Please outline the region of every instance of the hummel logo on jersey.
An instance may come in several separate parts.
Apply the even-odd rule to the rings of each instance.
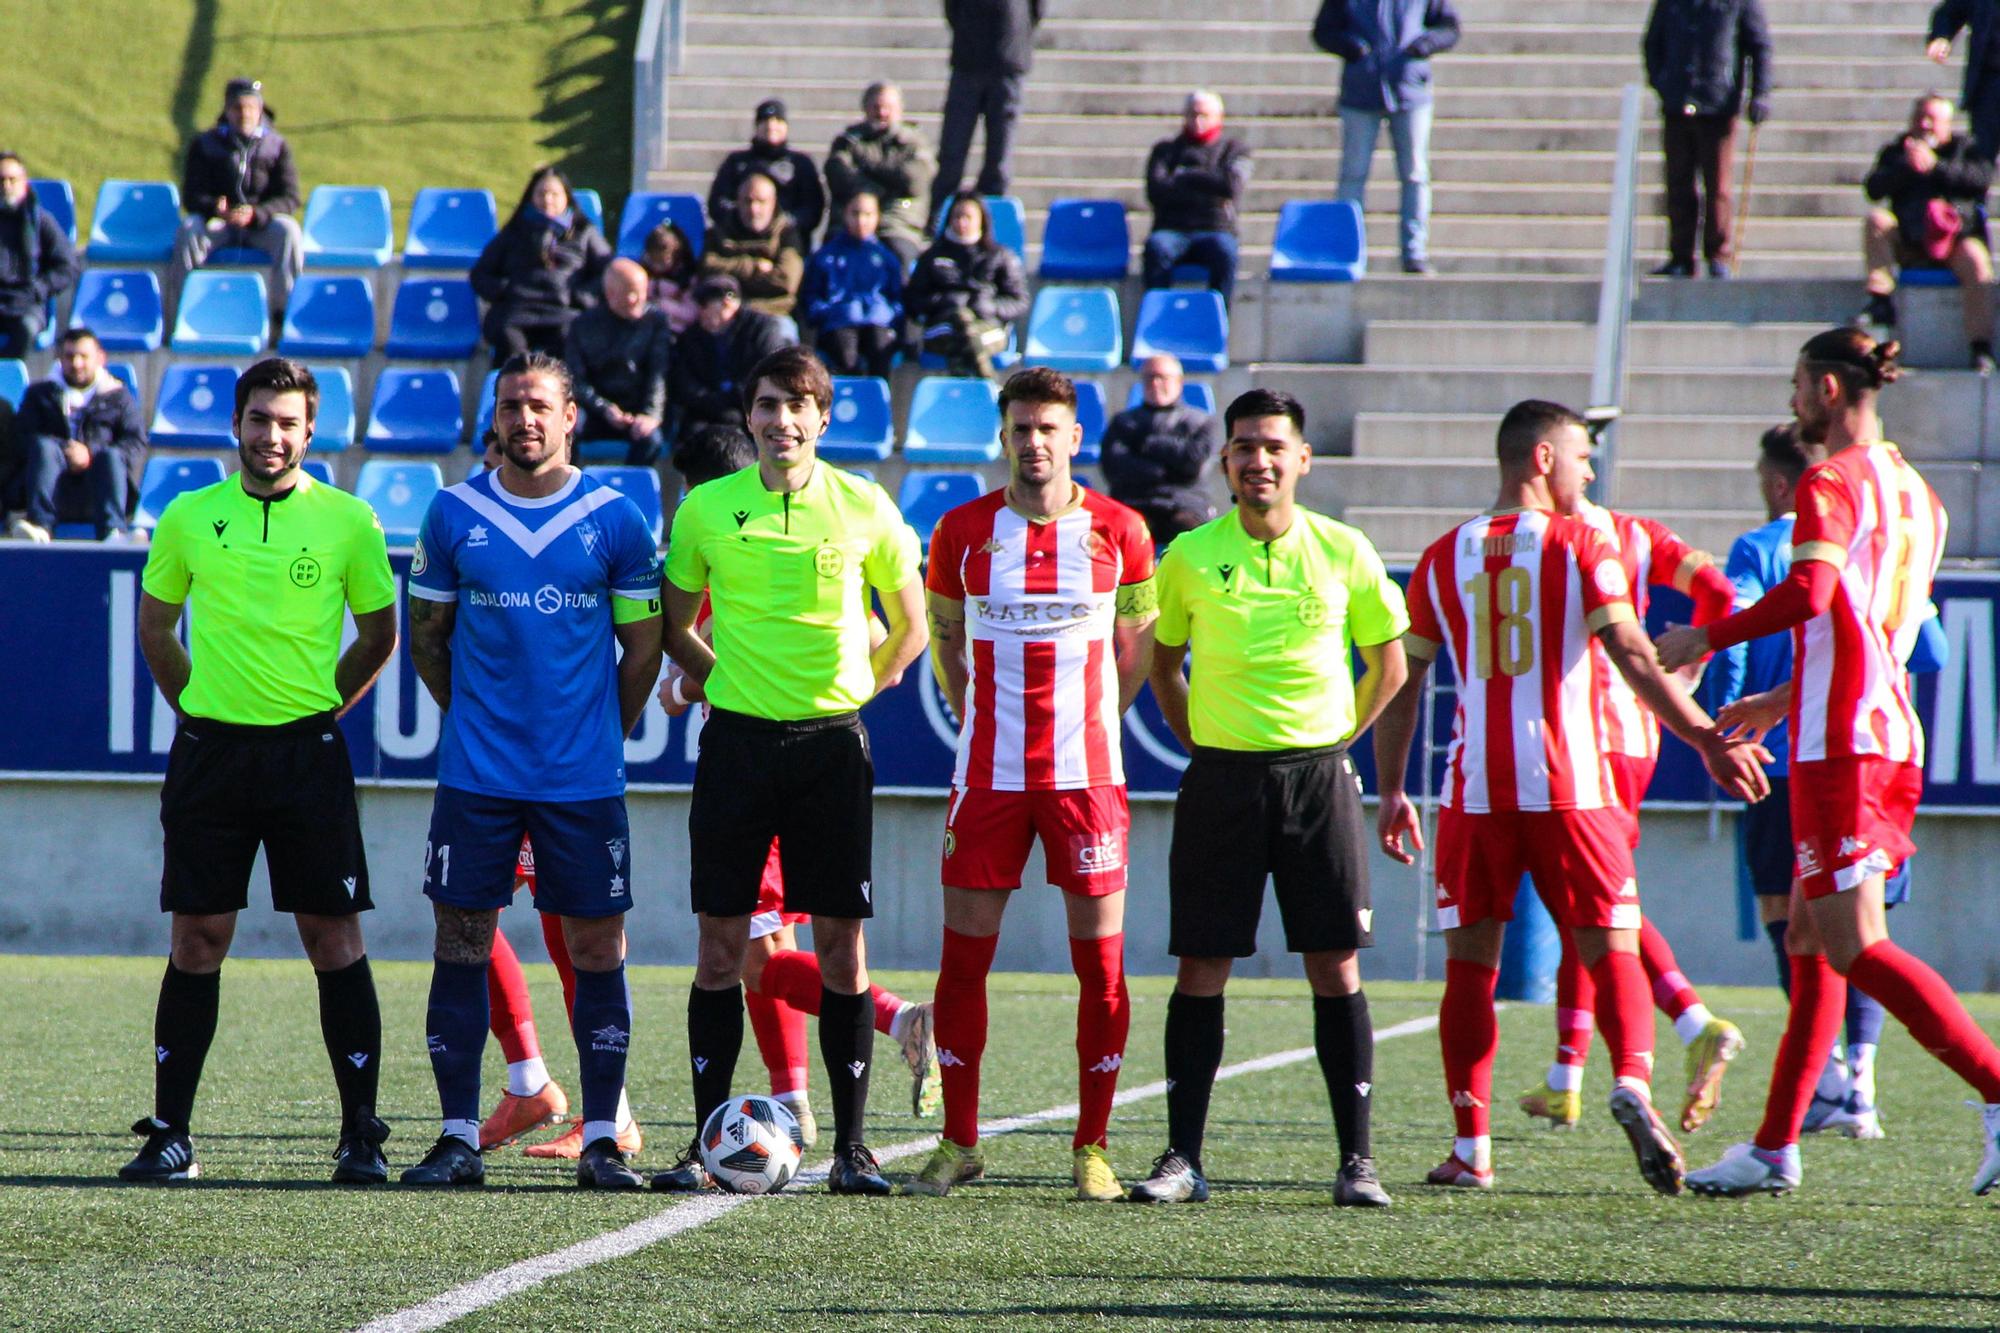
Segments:
[[[628,840],[624,838],[609,839],[605,844],[613,862],[615,869],[622,869],[624,859],[628,844]]]
[[[1360,1096],[1365,1097],[1369,1096],[1372,1090],[1372,1083],[1366,1081],[1358,1082],[1354,1085],[1357,1092]]]
[[[212,526],[218,539],[222,537],[228,525],[228,521],[219,519],[212,522]]]
[[[966,1063],[952,1051],[946,1048],[939,1048],[937,1054],[938,1061],[941,1067],[963,1067]]]
[[[627,1051],[630,1032],[612,1024],[592,1031],[592,1050],[622,1053]]]
[[[854,1078],[859,1079],[867,1069],[867,1062],[858,1060],[849,1062],[846,1066]]]
[[[163,1063],[169,1058],[170,1054],[169,1048],[162,1046],[156,1046],[156,1063]]]
[[[342,883],[351,899],[356,895],[357,877],[353,876],[343,877]]]
[[[733,516],[738,527],[740,529],[745,525],[749,516],[749,512],[744,510],[733,511]]]
[[[441,1035],[437,1034],[427,1034],[427,1050],[432,1054],[447,1053],[449,1048]]]
[[[489,535],[487,527],[475,524],[468,531],[466,541],[466,547],[483,547],[488,544]]]
[[[625,896],[627,889],[626,880],[620,875],[613,875],[609,885],[609,896],[615,898]]]
[[[1085,1071],[1091,1073],[1116,1073],[1122,1066],[1122,1053],[1114,1053],[1105,1056]]]
[[[371,1057],[368,1052],[352,1052],[346,1057],[357,1070],[365,1067]]]
[[[1469,1109],[1482,1107],[1487,1105],[1467,1090],[1460,1090],[1453,1093],[1451,1103],[1454,1108]]]

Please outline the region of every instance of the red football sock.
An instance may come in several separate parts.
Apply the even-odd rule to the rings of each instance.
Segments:
[[[768,1072],[771,1092],[774,1096],[804,1090],[807,1085],[808,1055],[807,1016],[796,1008],[763,992],[745,987],[744,1002],[760,1053]]]
[[[818,1015],[823,982],[817,956],[812,951],[794,950],[779,950],[766,961],[760,984],[763,993],[781,1001],[805,1014]]]
[[[1590,969],[1597,991],[1596,1020],[1613,1058],[1615,1078],[1636,1080],[1650,1088],[1653,1060],[1653,1014],[1644,969],[1636,954],[1609,950]]]
[[[1556,976],[1556,1013],[1557,1045],[1554,1064],[1582,1068],[1587,1060],[1595,1024],[1594,1015],[1596,988],[1589,972],[1578,960],[1569,930],[1559,927],[1562,948]]]
[[[542,932],[552,963],[557,968],[563,989],[566,1010],[573,1018],[576,992],[576,976],[563,930],[561,916],[551,913],[541,913]]]
[[[1677,1019],[1690,1007],[1701,1002],[1699,995],[1680,970],[1671,947],[1650,919],[1642,919],[1639,943],[1639,955],[1646,974],[1651,983],[1654,1002],[1670,1020]]]
[[[1069,939],[1073,969],[1080,983],[1076,1036],[1080,1083],[1079,1116],[1072,1147],[1105,1146],[1112,1105],[1130,1025],[1130,1002],[1124,970],[1124,935],[1120,933],[1097,939]]]
[[[941,1071],[945,1119],[943,1137],[965,1148],[976,1144],[978,1136],[979,1069],[987,1034],[986,978],[997,949],[998,936],[976,937],[961,934],[947,927],[943,932],[943,945],[935,994],[934,1019]]]
[[[2000,1103],[2000,1050],[1971,1019],[1950,986],[1928,965],[1885,938],[1864,950],[1848,969],[1848,980],[1894,1015],[1920,1044],[1976,1089],[1985,1103]]]
[[[1830,967],[1823,955],[1791,955],[1790,1010],[1773,1068],[1764,1117],[1753,1142],[1766,1151],[1778,1151],[1798,1141],[1803,1120],[1832,1044],[1844,1018],[1846,981]]]
[[[892,1035],[893,1021],[906,1003],[903,998],[878,985],[871,984],[868,992],[873,1008],[873,1023],[875,1031],[883,1035]]]
[[[510,1064],[539,1056],[540,1052],[531,1002],[521,964],[507,937],[496,926],[487,972],[491,1030]]]
[[[1493,1002],[1498,970],[1469,960],[1447,959],[1444,994],[1440,1006],[1439,1030],[1448,1095],[1452,1104],[1457,1137],[1472,1138],[1489,1134],[1492,1067],[1499,1040]]]

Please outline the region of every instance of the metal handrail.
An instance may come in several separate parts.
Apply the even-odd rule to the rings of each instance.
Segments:
[[[1641,88],[1631,83],[1623,89],[1596,330],[1596,346],[1590,394],[1591,413],[1608,421],[1598,434],[1597,476],[1591,497],[1604,506],[1615,502],[1617,483],[1617,414],[1622,408],[1627,387],[1631,314],[1636,285],[1634,269],[1637,198],[1637,162],[1640,139]]]
[[[645,0],[633,56],[632,191],[648,189],[652,172],[666,170],[669,141],[668,78],[681,72],[685,46],[685,0]]]

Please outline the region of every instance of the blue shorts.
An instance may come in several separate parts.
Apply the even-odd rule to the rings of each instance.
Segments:
[[[554,802],[528,801],[482,795],[442,785],[436,789],[425,857],[424,894],[438,903],[473,911],[505,908],[514,898],[516,866],[524,832],[531,838],[535,860],[534,906],[539,910],[562,916],[600,919],[630,910],[632,872],[627,814],[623,797]]]
[[[1884,891],[1885,908],[1890,908],[1909,900],[1911,885],[1911,858],[1906,858],[1898,867],[1885,878]]]

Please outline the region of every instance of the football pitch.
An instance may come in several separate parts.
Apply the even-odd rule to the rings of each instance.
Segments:
[[[1593,1053],[1584,1125],[1564,1134],[1534,1127],[1513,1109],[1511,1093],[1537,1080],[1553,1044],[1548,1008],[1508,1007],[1495,1083],[1496,1191],[1440,1191],[1419,1183],[1450,1142],[1434,1030],[1436,986],[1371,983],[1377,1029],[1409,1028],[1378,1047],[1375,1146],[1392,1211],[1336,1211],[1327,1193],[1335,1165],[1324,1088],[1311,1058],[1245,1072],[1217,1086],[1206,1154],[1212,1202],[1152,1209],[1072,1200],[1066,1119],[1038,1119],[985,1144],[989,1178],[942,1199],[836,1199],[815,1186],[734,1205],[578,1192],[566,1166],[496,1151],[482,1193],[328,1187],[336,1110],[305,963],[233,961],[224,970],[222,1018],[193,1125],[203,1180],[169,1188],[119,1185],[113,1173],[138,1145],[125,1126],[151,1107],[148,1051],[158,960],[0,957],[0,981],[15,998],[6,1026],[0,1169],[0,1328],[341,1329],[396,1316],[516,1264],[638,1225],[653,1244],[570,1272],[541,1271],[489,1305],[494,1285],[472,1286],[457,1328],[1157,1328],[1388,1324],[1440,1328],[1601,1329],[1990,1329],[2000,1324],[1995,1205],[1967,1192],[1980,1138],[1962,1086],[1891,1024],[1881,1054],[1884,1142],[1808,1138],[1800,1194],[1738,1201],[1656,1197],[1640,1183],[1625,1141],[1603,1110],[1605,1051]],[[1075,1100],[1072,981],[1066,976],[995,975],[983,1110],[988,1120],[1032,1116]],[[636,968],[632,1101],[648,1137],[641,1170],[665,1167],[685,1140],[684,969]],[[421,1039],[427,968],[378,964],[385,1028],[383,1103],[392,1171],[412,1163],[436,1136],[435,1101]],[[1710,1007],[1742,1024],[1751,1047],[1727,1080],[1717,1121],[1687,1142],[1690,1165],[1703,1165],[1753,1129],[1784,1011],[1773,990],[1711,990]],[[1226,1066],[1299,1049],[1311,1040],[1304,984],[1250,981],[1231,988]],[[938,1129],[910,1116],[903,1066],[879,1040],[869,1141],[884,1155]],[[1166,978],[1134,980],[1134,1023],[1121,1086],[1140,1093],[1160,1078]],[[1112,1122],[1112,1159],[1128,1184],[1142,1176],[1165,1136],[1164,1099],[1150,1094],[1123,1105]],[[529,968],[551,1071],[574,1093],[574,1067],[552,969]],[[1679,1075],[1679,1046],[1660,1024],[1662,1107]],[[762,1091],[763,1069],[747,1039],[737,1087]],[[922,999],[928,977],[885,972],[883,983]],[[2000,996],[1971,1002],[1988,1030],[2000,1029]],[[503,1081],[497,1049],[489,1046],[486,1104]],[[886,1169],[898,1177],[923,1160],[914,1152]]]

